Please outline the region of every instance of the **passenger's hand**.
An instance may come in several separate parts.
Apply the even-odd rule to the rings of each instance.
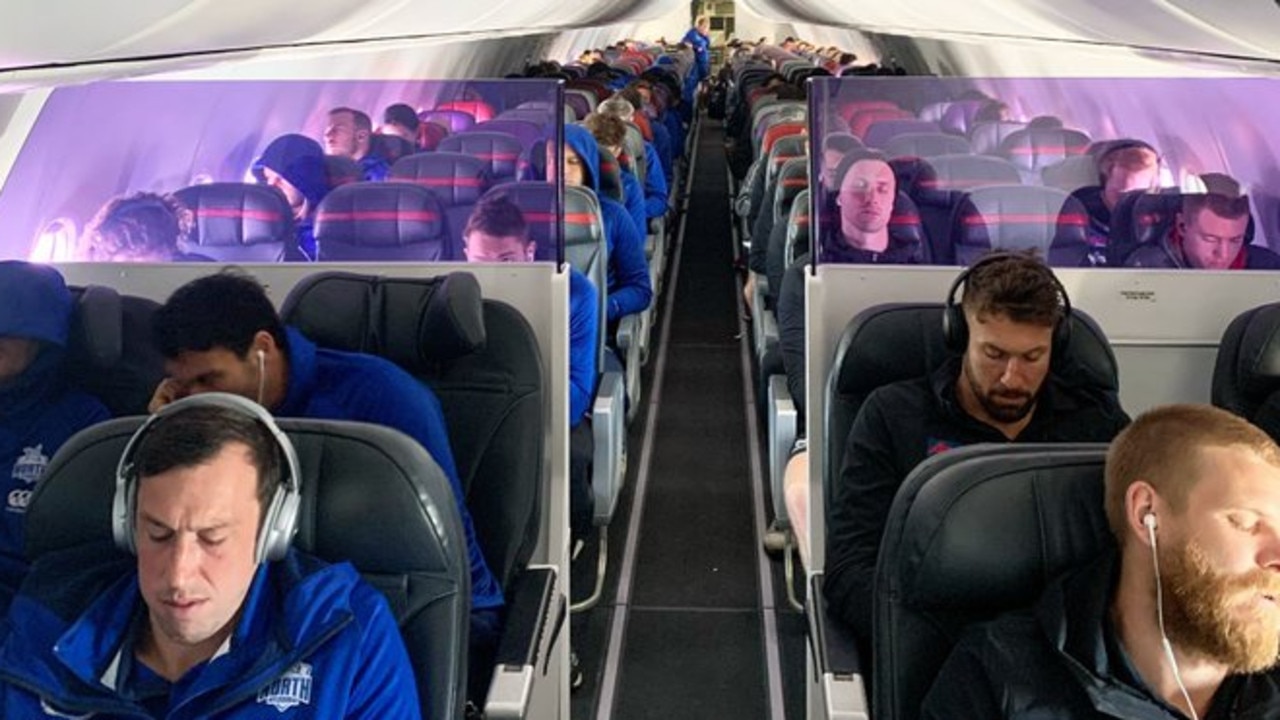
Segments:
[[[153,413],[157,412],[164,407],[180,398],[179,389],[177,383],[171,378],[165,378],[159,384],[154,392],[152,397],[148,404],[148,412]]]
[[[743,297],[747,316],[750,317],[753,313],[753,299],[755,283],[755,274],[749,271],[747,279],[743,287]]]

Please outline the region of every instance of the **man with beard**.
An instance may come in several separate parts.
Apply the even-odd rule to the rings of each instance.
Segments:
[[[847,437],[840,473],[828,512],[824,593],[834,612],[851,626],[861,643],[868,647],[872,633],[872,604],[875,564],[888,512],[899,486],[916,465],[930,456],[961,445],[997,442],[1108,442],[1129,422],[1113,393],[1094,388],[1068,385],[1050,371],[1058,325],[1064,321],[1065,292],[1048,267],[1028,254],[997,253],[981,259],[958,278],[948,301],[948,310],[959,316],[949,332],[955,355],[927,376],[886,385],[869,394]],[[964,288],[960,306],[950,306],[960,285]]]
[[[954,650],[924,701],[922,718],[1171,718],[1280,718],[1280,605],[1280,449],[1265,433],[1236,416],[1210,406],[1172,405],[1146,412],[1117,437],[1109,451],[1105,470],[1107,516],[1120,548],[1052,582],[1035,608],[975,627]]]

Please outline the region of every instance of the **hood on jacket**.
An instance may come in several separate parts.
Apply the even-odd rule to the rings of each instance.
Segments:
[[[266,183],[263,168],[270,168],[285,179],[307,199],[312,212],[330,190],[324,152],[318,142],[300,134],[287,134],[276,138],[267,146],[252,167],[253,176],[261,183]]]
[[[20,261],[2,261],[0,265],[0,331],[0,337],[18,337],[38,340],[65,348],[72,307],[71,295],[62,276],[53,268]]]
[[[599,196],[600,191],[599,184],[599,153],[598,144],[594,136],[585,128],[578,125],[566,124],[564,128],[564,135],[566,147],[572,149],[579,156],[586,174],[585,185],[591,189]]]

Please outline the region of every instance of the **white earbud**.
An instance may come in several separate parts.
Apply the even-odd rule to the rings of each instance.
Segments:
[[[265,387],[265,351],[259,348],[256,352],[258,363],[258,368],[259,378],[257,398],[257,403],[262,406]]]
[[[1152,511],[1148,511],[1143,517],[1142,521],[1149,531],[1154,531],[1158,524],[1156,514]]]

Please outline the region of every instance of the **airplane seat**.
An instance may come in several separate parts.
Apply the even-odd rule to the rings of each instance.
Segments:
[[[400,159],[418,152],[415,144],[399,136],[376,133],[370,136],[370,153],[384,159],[391,166]]]
[[[324,160],[327,180],[330,189],[357,182],[362,182],[364,172],[359,163],[346,156],[330,155],[325,155]]]
[[[1087,235],[1088,217],[1083,205],[1079,200],[1060,190],[1035,186],[982,186],[969,191],[957,205],[951,220],[951,239],[957,265],[968,265],[992,250],[1031,250],[1052,267],[1081,267],[1087,265],[1090,247]]]
[[[874,108],[859,111],[850,117],[849,124],[849,130],[855,136],[863,140],[867,145],[866,134],[871,125],[885,120],[907,120],[914,119],[914,115],[908,111],[896,108]]]
[[[594,502],[594,524],[606,527],[611,521],[620,497],[626,469],[626,440],[627,376],[633,374],[627,366],[621,373],[611,367],[605,358],[613,351],[607,346],[608,246],[599,205],[593,194],[581,187],[566,187],[564,216],[565,250],[566,261],[590,280],[596,288],[598,297],[597,392],[593,401],[591,418],[594,443],[592,483]],[[596,581],[603,582],[603,573]]]
[[[438,104],[436,110],[457,110],[468,113],[474,118],[477,123],[485,122],[494,118],[495,111],[492,105],[485,101],[481,100],[457,100]]]
[[[1011,134],[1004,139],[995,154],[1004,157],[1018,167],[1026,184],[1037,184],[1040,180],[1041,169],[1070,157],[1085,154],[1091,143],[1089,136],[1081,131],[1062,128],[1037,128],[1029,127]]]
[[[826,398],[822,419],[824,444],[820,472],[825,511],[829,514],[834,508],[833,492],[838,482],[847,437],[861,407],[873,391],[890,383],[922,377],[936,370],[951,357],[942,332],[943,303],[891,303],[870,307],[854,316],[845,327],[836,346],[832,367],[824,383]],[[810,636],[818,651],[819,674],[828,698],[861,694],[866,663],[860,657],[868,648],[859,648],[850,629],[827,610],[822,591],[823,574],[811,574],[809,593]],[[1118,394],[1118,366],[1108,340],[1096,322],[1081,310],[1073,309],[1071,338],[1066,353],[1053,359],[1050,372],[1065,384],[1096,388],[1099,392]]]
[[[431,190],[411,183],[386,181],[355,183],[336,188],[321,201],[316,213],[314,228],[318,261],[438,261],[446,259],[445,214],[440,202]]]
[[[506,133],[475,131],[468,131],[463,133],[453,134],[443,139],[437,147],[437,151],[462,153],[483,160],[489,164],[489,174],[492,182],[499,183],[516,179],[517,167],[523,147],[518,139]]]
[[[282,305],[281,317],[323,347],[379,355],[395,363],[435,391],[447,424],[455,463],[482,552],[503,589],[507,605],[507,617],[487,706],[526,704],[546,659],[538,656],[543,634],[557,632],[549,626],[564,606],[555,567],[529,565],[539,539],[542,497],[549,480],[543,476],[547,395],[536,334],[517,309],[503,302],[483,298],[475,276],[462,271],[431,278],[400,278],[341,272],[313,273],[293,288]],[[361,522],[381,533],[382,522],[369,523],[379,513],[364,512]]]
[[[576,121],[580,121],[593,112],[597,106],[598,102],[594,93],[578,88],[572,88],[570,87],[565,90],[565,104],[574,111],[576,117]]]
[[[787,234],[785,240],[783,261],[784,267],[789,267],[801,256],[810,252],[811,242],[811,210],[810,189],[805,189],[792,203],[787,225]]]
[[[418,112],[419,121],[434,123],[444,127],[451,134],[470,130],[476,123],[476,117],[470,113],[460,110],[436,109]]]
[[[941,129],[945,132],[967,137],[969,131],[973,125],[975,116],[991,101],[987,99],[975,99],[973,100],[957,100],[949,103],[943,116],[939,122]]]
[[[803,192],[809,190],[808,156],[802,156],[786,161],[777,174],[770,211],[772,218],[768,225],[768,234],[758,238],[760,242],[766,243],[764,259],[765,263],[764,282],[757,278],[752,314],[753,334],[755,341],[755,358],[762,366],[766,357],[777,357],[778,329],[773,312],[783,270],[782,261],[787,233],[787,226],[795,200]],[[766,396],[762,390],[757,396],[762,399]],[[766,379],[762,372],[761,381],[765,383]]]
[[[934,456],[915,468],[900,488],[890,509],[875,578],[872,684],[876,717],[891,720],[917,720],[922,700],[944,662],[966,627],[1006,612],[1033,607],[1050,579],[1096,558],[1115,545],[1103,506],[1106,445],[1100,444],[977,445]]]
[[[1015,121],[983,121],[975,124],[969,131],[969,139],[972,151],[976,154],[992,154],[996,153],[1004,139],[1015,132],[1026,128],[1026,123]]]
[[[305,419],[281,419],[276,421],[296,448],[301,474],[300,520],[292,546],[329,562],[351,562],[364,579],[384,594],[400,629],[416,679],[422,716],[434,720],[461,718],[465,694],[470,578],[465,538],[448,479],[420,445],[396,431],[372,424]],[[31,498],[26,529],[26,555],[33,561],[55,552],[75,550],[74,557],[81,562],[127,561],[128,556],[114,546],[111,517],[117,462],[133,432],[143,423],[142,416],[111,420],[81,431],[57,452]]]
[[[151,343],[151,317],[160,304],[147,298],[118,294],[114,288],[98,285],[69,288],[72,295],[72,311],[69,328],[64,375],[77,387],[100,399],[114,417],[145,414],[154,390],[165,376],[162,357]]]
[[[452,260],[464,260],[462,232],[475,205],[489,187],[488,166],[483,161],[465,154],[444,152],[423,152],[402,158],[392,166],[389,177],[391,181],[412,183],[426,188],[436,196],[444,210],[445,236],[448,242],[441,259]]]
[[[601,195],[625,205],[625,193],[621,173],[621,165],[617,157],[608,149],[601,147],[599,151],[599,165],[600,175],[598,179]],[[636,228],[643,233],[645,228]]]
[[[1280,303],[1272,303],[1252,308],[1234,318],[1224,331],[1216,356],[1211,389],[1211,404],[1247,419],[1275,438],[1280,434],[1280,418],[1277,414],[1277,392],[1280,388],[1280,309]]]
[[[566,83],[566,90],[580,90],[592,94],[595,98],[597,104],[605,101],[612,95],[612,91],[603,83],[593,78],[585,78],[571,80]]]
[[[428,122],[424,121],[419,123],[417,138],[417,142],[418,148],[423,151],[433,151],[438,148],[439,142],[450,134],[449,128],[442,124],[435,122]]]
[[[866,129],[862,137],[862,141],[866,147],[886,150],[887,154],[894,155],[887,152],[887,148],[892,141],[900,136],[910,134],[939,134],[938,124],[912,117],[901,119],[888,119],[871,123]]]
[[[1139,247],[1162,242],[1170,232],[1182,206],[1182,194],[1178,189],[1167,188],[1156,192],[1134,191],[1123,194],[1113,210],[1107,249],[1108,264],[1114,266],[1125,266]],[[1251,212],[1245,232],[1245,246],[1252,245],[1256,230],[1256,222]]]
[[[917,114],[918,118],[925,121],[940,122],[945,115],[947,109],[952,101],[947,100],[928,103],[921,107]]]
[[[555,261],[556,241],[559,237],[559,221],[561,211],[554,183],[537,180],[508,182],[492,186],[481,199],[500,195],[504,196],[521,209],[527,225],[530,240],[536,243],[535,261]]]
[[[762,133],[760,144],[755,155],[768,155],[774,146],[781,138],[796,135],[807,136],[807,122],[784,120],[771,125]]]
[[[807,107],[804,103],[796,101],[774,101],[760,104],[752,110],[751,131],[754,145],[758,145],[767,127],[778,122],[804,122],[807,117]]]
[[[901,110],[897,104],[890,100],[876,99],[849,100],[837,107],[837,113],[848,127],[852,128],[854,116],[862,112],[874,110],[889,111],[896,111]],[[860,132],[854,134],[860,136]],[[921,118],[927,120],[930,118]]]
[[[544,139],[546,134],[545,129],[550,121],[545,117],[541,123],[517,117],[505,117],[505,116],[477,123],[468,133],[489,132],[507,134],[519,141],[521,151],[527,149],[535,142]]]
[[[288,248],[297,244],[292,210],[283,194],[271,186],[228,182],[189,186],[178,190],[173,195],[191,210],[194,220],[188,242],[190,251],[220,262],[277,262],[283,259]]]
[[[891,158],[902,157],[919,157],[928,158],[944,155],[967,155],[970,151],[969,143],[964,138],[949,134],[933,132],[923,133],[903,133],[892,138],[884,147],[885,155]]]
[[[1044,186],[1057,188],[1070,193],[1082,187],[1098,185],[1099,181],[1099,174],[1095,158],[1088,154],[1070,156],[1041,169],[1041,175]]]
[[[648,172],[654,169],[647,167],[645,149],[645,141],[638,127],[631,123],[624,123],[625,133],[622,148],[633,164],[632,171],[643,188]],[[657,173],[663,172],[662,168],[656,168]]]
[[[907,192],[916,204],[930,245],[930,262],[938,264],[951,264],[955,262],[950,236],[951,217],[966,191],[988,185],[1008,185],[1020,183],[1020,176],[1016,168],[1007,161],[996,157],[973,155],[939,155],[927,159],[906,185]]]

